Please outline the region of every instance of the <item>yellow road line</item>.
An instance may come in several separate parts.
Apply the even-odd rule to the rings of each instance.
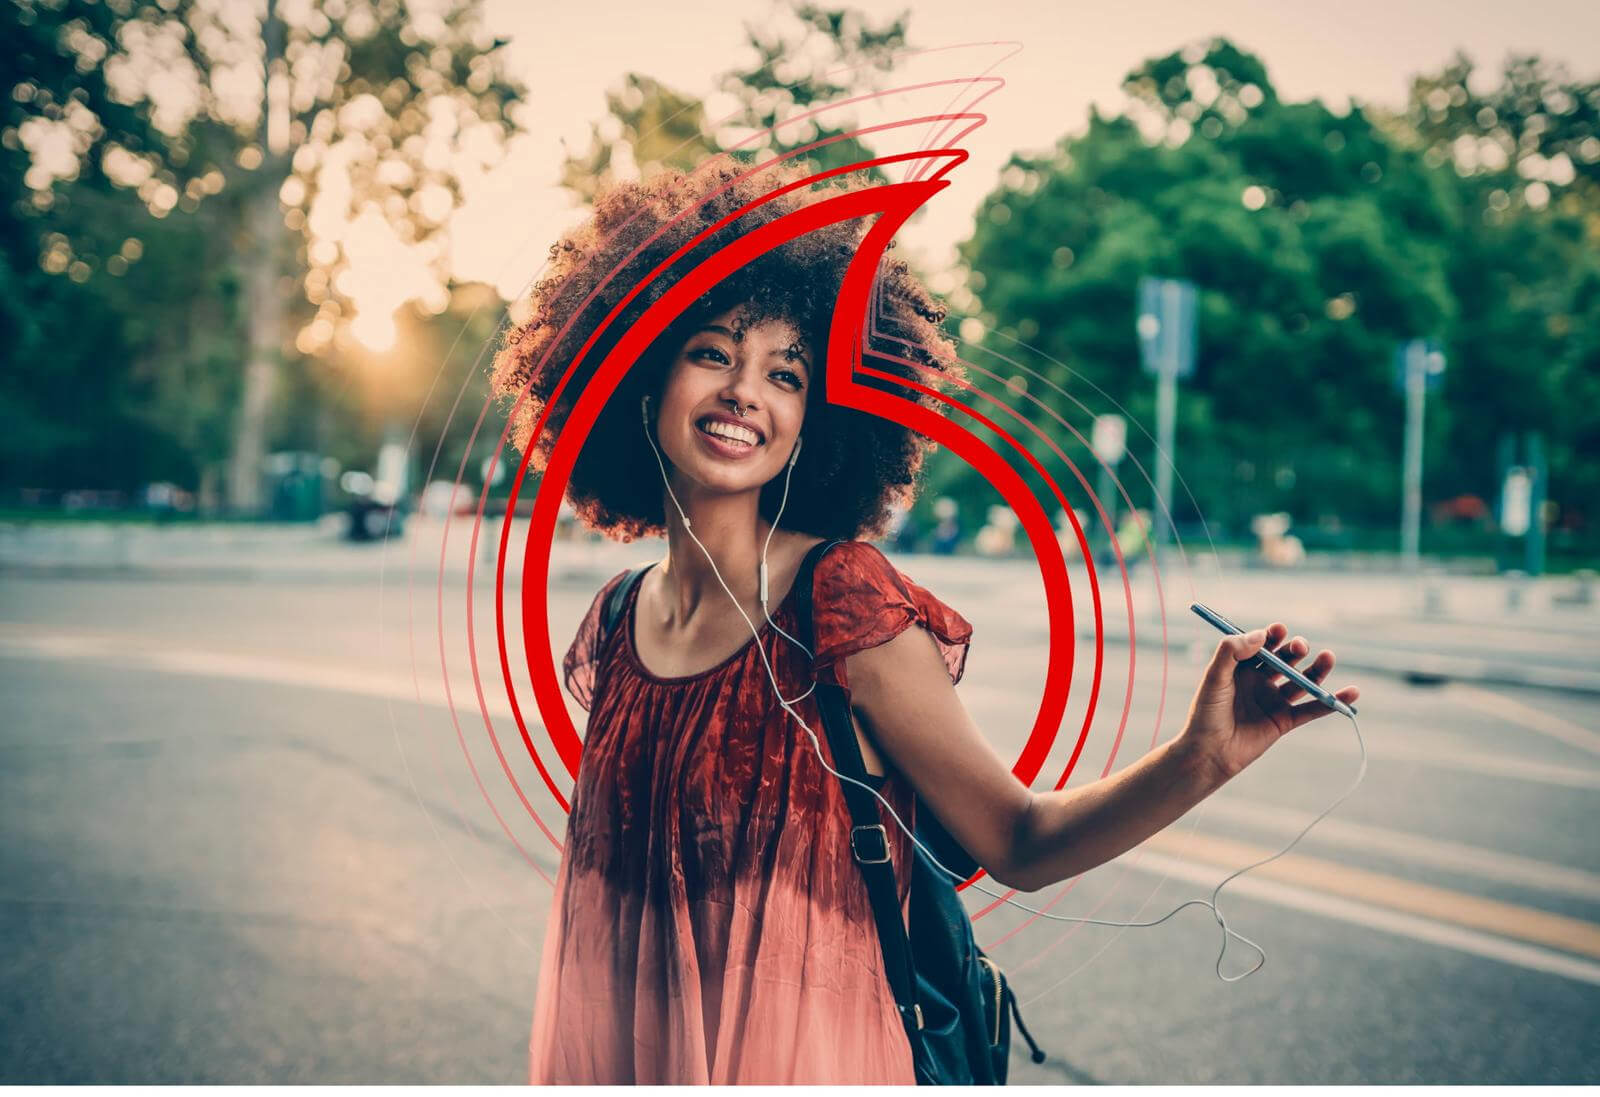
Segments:
[[[1600,925],[1573,918],[1438,887],[1291,852],[1246,874],[1334,894],[1378,906],[1566,951],[1578,955],[1600,959]],[[1151,837],[1144,846],[1178,859],[1197,860],[1237,869],[1271,855],[1275,850],[1205,834],[1165,831]]]

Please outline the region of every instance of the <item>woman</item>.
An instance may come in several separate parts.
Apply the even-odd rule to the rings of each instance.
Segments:
[[[849,845],[850,819],[838,782],[817,756],[828,748],[810,684],[827,679],[849,690],[863,757],[883,797],[911,827],[915,793],[998,882],[1031,891],[1110,860],[1183,814],[1290,729],[1329,711],[1239,664],[1268,644],[1293,663],[1307,650],[1281,626],[1220,642],[1180,735],[1114,776],[1066,793],[1025,789],[967,715],[956,693],[972,631],[966,619],[901,573],[870,543],[912,497],[927,443],[901,426],[826,404],[820,360],[836,288],[865,226],[849,223],[807,235],[736,272],[687,312],[631,369],[584,444],[568,492],[584,522],[619,540],[663,534],[668,552],[631,590],[616,629],[601,630],[602,607],[626,572],[600,588],[563,662],[568,690],[590,713],[541,965],[529,1053],[533,1083],[915,1083],[910,1050],[885,978],[871,905]],[[554,384],[609,308],[702,226],[804,173],[790,168],[740,182],[740,167],[725,158],[690,176],[671,173],[603,192],[590,222],[552,249],[556,270],[535,288],[530,320],[512,332],[496,361],[495,387],[506,395],[528,391],[513,427],[538,468],[603,347],[584,357],[571,386],[555,399]],[[872,347],[912,362],[882,366],[916,380],[961,373],[938,306],[901,261],[884,262]],[[815,651],[794,644],[793,579],[804,553],[820,540],[841,538],[814,573]],[[905,831],[889,826],[890,852],[903,904],[909,894],[911,846]],[[737,232],[816,197],[798,192],[753,211]],[[819,744],[778,705],[768,666]],[[552,400],[549,431],[531,439],[532,419]],[[704,209],[674,227],[670,218],[710,194]],[[1321,680],[1335,660],[1323,651],[1307,673]],[[771,598],[763,605],[759,573],[765,559]]]

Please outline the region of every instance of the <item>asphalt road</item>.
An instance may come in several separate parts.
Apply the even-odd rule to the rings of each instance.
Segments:
[[[489,722],[528,806],[511,787],[474,699],[460,584],[445,585],[443,674],[435,590],[365,582],[66,580],[0,577],[0,820],[0,1082],[505,1082],[522,1078],[535,972],[557,853],[531,812],[559,838],[564,819],[515,739],[496,672],[484,676]],[[978,936],[1015,985],[1028,1026],[1051,1057],[1036,1067],[1014,1040],[1013,1082],[1503,1083],[1600,1081],[1600,813],[1600,726],[1594,701],[1577,695],[1458,684],[1427,688],[1356,674],[1370,769],[1358,791],[1286,856],[1222,892],[1229,924],[1268,951],[1264,969],[1232,985],[1213,973],[1221,933],[1208,911],[1191,907],[1153,929],[1051,923],[1001,908],[978,919]],[[1304,728],[1156,840],[1072,884],[1021,899],[1063,914],[1149,921],[1287,841],[1351,783],[1359,756],[1350,722],[1331,716]],[[1203,653],[1169,651],[1163,690],[1161,653],[1141,646],[1119,750],[1111,756],[1129,686],[1128,649],[1110,645],[1088,744],[1070,783],[1077,786],[1178,730]],[[951,599],[977,628],[962,697],[1002,752],[1012,757],[1030,728],[1044,668],[1036,637],[1004,599]],[[563,644],[602,576],[560,582],[552,592],[551,634]],[[474,599],[479,655],[493,665],[492,601]],[[1076,676],[1068,727],[1084,722],[1087,690]],[[1223,970],[1242,971],[1255,957],[1234,941]],[[1058,748],[1046,770],[1058,775],[1068,753]]]

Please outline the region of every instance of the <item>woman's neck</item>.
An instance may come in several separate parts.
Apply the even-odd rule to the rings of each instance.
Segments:
[[[694,536],[686,528],[675,507],[667,500],[667,528],[668,556],[657,569],[661,573],[664,602],[670,614],[671,628],[688,627],[708,605],[719,615],[727,609],[728,592],[723,589],[722,581],[743,606],[760,610],[758,565],[771,525],[759,516],[755,494],[682,499]],[[773,534],[774,553],[783,536],[781,532]],[[769,553],[769,570],[778,563]]]

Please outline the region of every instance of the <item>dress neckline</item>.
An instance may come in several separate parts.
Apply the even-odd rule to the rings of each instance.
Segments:
[[[757,633],[726,658],[714,666],[693,674],[667,677],[655,674],[642,663],[636,644],[635,619],[643,578],[643,573],[629,592],[624,616],[625,626],[624,647],[633,670],[646,681],[669,685],[688,683],[709,677],[727,668],[744,657],[759,640],[770,633],[772,625],[763,621]],[[770,614],[774,620],[789,606],[795,596],[797,583],[791,582],[789,590]],[[646,567],[647,572],[657,566],[654,562]]]

